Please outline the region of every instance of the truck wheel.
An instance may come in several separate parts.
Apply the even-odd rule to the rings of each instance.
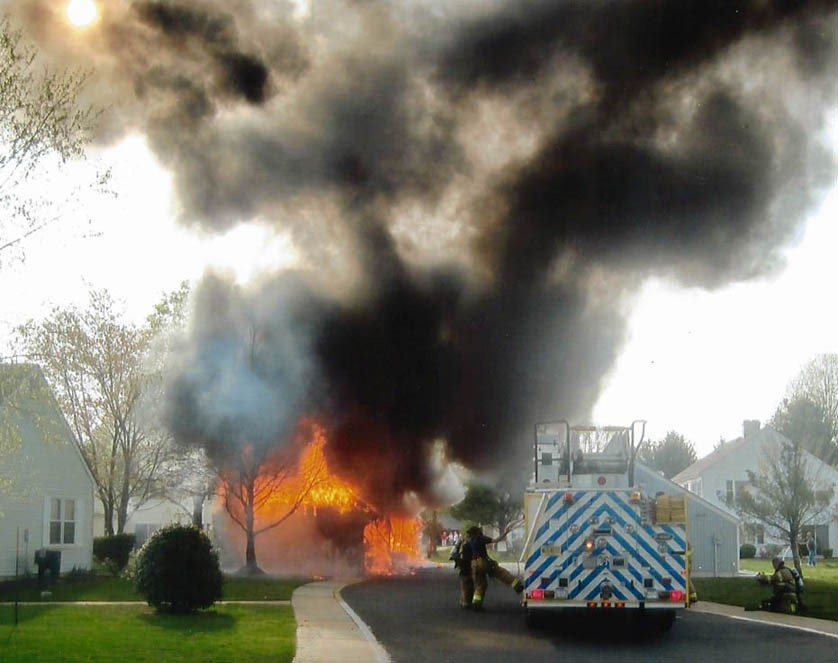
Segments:
[[[673,627],[676,617],[676,612],[673,610],[667,610],[656,616],[656,623],[659,629],[663,631],[668,631]]]
[[[538,628],[540,621],[539,617],[536,612],[528,609],[526,609],[524,618],[526,627],[532,629]]]

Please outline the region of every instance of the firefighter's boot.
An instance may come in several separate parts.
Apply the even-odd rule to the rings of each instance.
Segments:
[[[474,584],[471,575],[460,575],[460,598],[459,603],[461,608],[468,609],[472,607],[473,596],[474,592]]]

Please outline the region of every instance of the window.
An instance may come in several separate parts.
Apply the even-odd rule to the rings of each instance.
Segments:
[[[49,538],[49,544],[75,544],[76,513],[76,505],[74,499],[51,498],[50,503]]]
[[[734,503],[735,498],[734,483],[732,480],[726,480],[726,489],[725,498],[726,504],[730,505]]]
[[[757,544],[765,544],[765,529],[763,524],[758,524],[756,527],[756,540]]]

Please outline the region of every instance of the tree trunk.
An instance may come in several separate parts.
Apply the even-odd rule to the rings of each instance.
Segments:
[[[114,536],[113,521],[113,517],[114,513],[113,506],[103,501],[104,532],[108,536]]]
[[[246,540],[245,563],[245,569],[248,574],[259,574],[262,572],[257,563],[255,548],[255,525],[254,502],[254,488],[252,482],[248,487],[248,491],[247,500],[245,505],[246,519]]]
[[[117,521],[117,534],[123,534],[125,526],[127,522],[127,502],[119,504],[116,511]]]
[[[192,499],[192,523],[195,528],[203,529],[203,506],[205,499],[205,495],[194,495]]]
[[[798,541],[799,537],[799,527],[792,527],[790,533],[790,541],[793,560],[793,564],[797,571],[802,573],[801,568],[801,563],[799,553],[799,545]]]

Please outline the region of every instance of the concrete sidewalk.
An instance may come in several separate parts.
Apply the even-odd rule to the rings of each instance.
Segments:
[[[691,611],[702,612],[719,615],[741,620],[774,624],[780,626],[829,636],[838,639],[838,622],[829,620],[817,619],[805,616],[805,614],[789,615],[764,611],[745,611],[742,607],[699,601],[690,608]]]
[[[390,657],[377,641],[370,630],[340,596],[340,589],[359,580],[344,581],[318,581],[297,588],[292,596],[292,605],[297,623],[297,650],[294,663],[325,663],[351,661],[355,663],[389,663]],[[691,611],[713,614],[746,621],[769,623],[779,626],[838,638],[838,622],[811,618],[800,615],[793,616],[761,611],[746,611],[740,607],[700,601],[691,607]]]
[[[323,663],[352,661],[356,663],[389,663],[390,657],[377,641],[367,626],[340,597],[340,589],[359,580],[331,581],[314,582],[298,587],[293,593],[291,603],[297,624],[297,646],[294,663]]]

